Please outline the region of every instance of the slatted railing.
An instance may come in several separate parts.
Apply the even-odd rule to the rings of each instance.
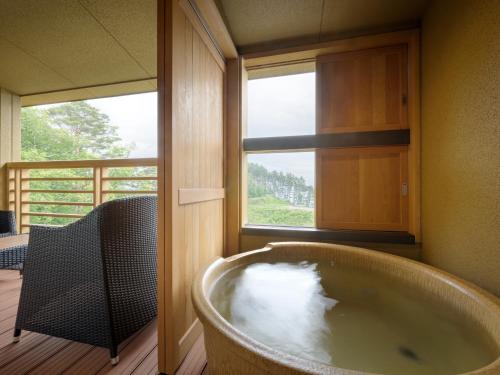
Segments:
[[[157,158],[142,158],[140,159],[127,159],[27,162],[15,162],[7,164],[9,204],[11,210],[16,212],[17,223],[19,232],[28,232],[31,225],[63,225],[81,218],[93,208],[105,201],[119,197],[143,194],[156,194],[157,186]]]

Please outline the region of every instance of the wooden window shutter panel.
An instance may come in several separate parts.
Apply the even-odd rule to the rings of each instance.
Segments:
[[[396,231],[408,231],[408,146],[379,146],[377,147],[361,147],[320,149],[316,151],[316,220],[318,228],[329,229]],[[408,128],[407,111],[407,88],[408,76],[407,49],[406,45],[393,46],[320,56],[317,59],[317,134],[392,130]]]
[[[317,150],[316,166],[317,192],[316,219],[318,228],[329,229],[375,230],[390,231],[408,231],[408,159],[406,146],[386,146],[380,147],[346,148]]]
[[[402,129],[408,127],[406,98],[408,89],[407,50],[405,45],[394,46],[319,56],[317,60],[317,133],[336,133]]]

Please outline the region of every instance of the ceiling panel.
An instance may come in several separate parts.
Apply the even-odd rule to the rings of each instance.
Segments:
[[[238,47],[246,47],[252,45],[298,38],[315,40],[326,37],[342,36],[348,33],[360,33],[384,29],[389,30],[403,27],[420,20],[430,0],[304,0],[300,1],[290,0],[217,0],[217,4],[230,31],[234,41]]]
[[[325,0],[325,4],[322,25],[322,30],[324,34],[339,33],[343,33],[389,26],[396,26],[418,21],[423,15],[429,0],[405,0],[407,1],[396,0]]]
[[[156,76],[156,46],[157,31],[156,26],[157,22],[156,15],[156,0],[108,0],[104,1],[96,0],[80,0],[86,9],[91,12],[116,39],[123,45],[124,45],[133,58],[152,76]]]
[[[251,1],[245,0],[221,0],[217,3],[222,11],[233,39],[238,46],[247,45],[269,41],[308,35],[318,35],[320,28],[320,23],[322,7],[322,0],[255,0]]]
[[[65,79],[40,62],[13,45],[0,36],[0,86],[21,95],[33,92],[49,91],[64,88],[69,88],[73,86],[71,82]]]
[[[94,98],[100,98],[121,95],[157,91],[156,80],[152,79],[153,80],[148,80],[101,86],[83,89],[75,89],[66,91],[62,91],[24,96],[21,99],[22,106],[31,106],[43,104],[57,103],[69,101],[73,101]]]
[[[17,1],[0,0],[0,86],[21,95],[120,82],[156,78],[156,0],[21,0]]]
[[[100,83],[142,78],[146,74],[115,41],[77,1],[60,0],[44,1],[31,0],[15,2],[0,13],[0,35],[14,44],[24,51],[43,62],[77,85],[90,85]]]

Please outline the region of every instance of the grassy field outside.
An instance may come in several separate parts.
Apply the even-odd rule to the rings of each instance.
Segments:
[[[293,206],[288,202],[270,195],[266,195],[261,197],[248,198],[248,224],[276,225],[295,226],[314,227],[314,209],[310,208]]]

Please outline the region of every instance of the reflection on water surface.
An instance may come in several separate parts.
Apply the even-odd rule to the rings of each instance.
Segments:
[[[466,372],[483,366],[496,359],[497,354],[485,337],[447,311],[446,306],[429,301],[425,296],[383,275],[337,266],[332,262],[312,262],[291,263],[257,263],[231,270],[219,280],[212,291],[211,300],[217,310],[235,327],[254,339],[276,350],[339,367],[376,373],[413,375],[452,374]]]

